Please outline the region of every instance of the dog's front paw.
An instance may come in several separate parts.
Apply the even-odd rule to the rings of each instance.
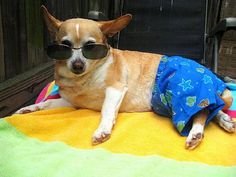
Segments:
[[[38,106],[36,105],[33,105],[29,106],[22,108],[19,110],[14,113],[16,114],[24,114],[33,112],[41,110],[42,109]]]
[[[186,149],[193,149],[197,147],[200,143],[202,140],[204,136],[203,131],[203,127],[201,126],[196,126],[194,127],[193,127],[189,134],[187,138],[186,143],[185,145]]]
[[[110,138],[110,134],[105,133],[101,133],[98,135],[94,135],[92,139],[92,145],[96,145],[102,143],[106,141]]]
[[[110,138],[111,132],[111,130],[109,130],[102,128],[98,128],[95,132],[92,138],[92,144],[95,145],[102,143],[106,141]]]

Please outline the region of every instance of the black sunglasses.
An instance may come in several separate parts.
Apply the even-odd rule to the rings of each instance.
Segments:
[[[95,60],[103,58],[107,55],[109,48],[108,46],[103,44],[97,43],[93,43],[91,44],[87,44],[79,48],[74,48],[64,44],[53,44],[48,46],[47,49],[47,54],[50,58],[58,60],[64,60],[70,58],[72,55],[72,49],[76,49],[75,50],[81,49],[82,51],[83,56],[88,59]]]

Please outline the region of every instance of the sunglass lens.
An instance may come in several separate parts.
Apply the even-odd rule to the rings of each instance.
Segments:
[[[89,59],[93,59],[94,60],[103,58],[107,55],[108,51],[108,47],[106,45],[100,44],[89,44],[84,46],[83,46],[82,50],[83,56]]]
[[[72,53],[71,48],[67,47],[69,46],[54,44],[49,46],[48,46],[47,50],[47,54],[50,58],[60,60],[64,60],[70,58]]]

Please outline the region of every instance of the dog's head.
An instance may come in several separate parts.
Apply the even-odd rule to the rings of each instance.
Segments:
[[[109,56],[109,50],[106,51],[106,47],[109,48],[107,41],[107,37],[111,37],[124,28],[125,28],[132,18],[133,17],[129,14],[122,16],[114,20],[108,21],[101,21],[101,22],[85,19],[78,18],[61,21],[52,16],[48,11],[45,6],[41,7],[45,22],[49,31],[54,37],[57,44],[63,44],[72,48],[71,52],[71,56],[60,62],[67,66],[70,71],[75,74],[80,75],[85,74],[90,71],[91,71]],[[103,55],[99,54],[99,52],[103,52]],[[102,59],[97,57],[102,56]],[[104,49],[105,51],[99,51]],[[99,45],[92,45],[97,44]]]

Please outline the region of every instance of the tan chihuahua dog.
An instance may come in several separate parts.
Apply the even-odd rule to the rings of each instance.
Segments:
[[[124,51],[111,48],[107,42],[107,37],[111,37],[126,27],[133,17],[129,14],[122,16],[114,20],[100,22],[79,18],[60,21],[51,15],[43,5],[42,8],[43,16],[49,31],[55,37],[56,45],[52,50],[68,49],[71,54],[66,58],[55,61],[55,79],[56,83],[59,87],[60,99],[54,99],[50,100],[23,108],[16,112],[19,114],[67,106],[78,108],[85,108],[98,111],[101,111],[101,121],[92,138],[92,143],[96,144],[104,142],[110,137],[118,112],[135,112],[152,111],[151,99],[157,71],[158,67],[163,55],[132,51]],[[186,148],[191,149],[195,148],[201,141],[203,137],[204,126],[208,116],[208,109],[203,109],[191,117],[192,123],[191,128],[186,141]],[[216,116],[218,124],[229,132],[235,132],[235,124],[229,117],[220,110]],[[224,90],[220,97],[226,104],[225,108],[229,107],[233,101],[229,90]]]

